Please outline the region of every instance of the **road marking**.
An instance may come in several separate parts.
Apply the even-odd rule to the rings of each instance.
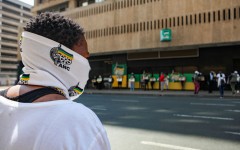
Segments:
[[[174,116],[181,117],[194,118],[198,118],[209,119],[222,120],[235,120],[233,118],[229,118],[217,117],[201,116],[190,115],[180,114],[174,114]]]
[[[138,97],[136,98],[140,98],[147,99],[145,98],[152,99],[156,99],[160,97],[152,97],[148,96],[150,97]]]
[[[116,99],[112,99],[112,101],[117,102],[135,102],[133,103],[138,102],[140,101],[136,100],[122,100]]]
[[[240,113],[240,110],[226,110],[224,111],[236,112]]]
[[[240,133],[239,132],[235,132],[225,131],[225,133],[230,134],[239,135],[240,137]]]
[[[218,104],[210,103],[212,104],[200,103],[189,103],[192,105],[200,105],[213,106],[225,106],[234,107],[236,105],[228,104]]]
[[[141,141],[141,144],[155,146],[167,148],[171,149],[180,150],[199,150],[201,149],[196,149],[187,147],[183,147],[179,146],[166,144],[162,143],[159,143],[147,141]]]
[[[107,109],[103,106],[94,106],[90,107],[90,109],[97,110],[101,110],[106,111]]]

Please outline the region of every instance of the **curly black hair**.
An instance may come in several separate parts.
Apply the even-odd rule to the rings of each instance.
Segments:
[[[84,32],[82,27],[70,19],[66,18],[63,16],[59,14],[50,12],[46,12],[39,15],[38,15],[30,20],[24,28],[24,30],[32,33],[40,35],[53,40],[71,49],[72,49],[73,45],[75,44],[84,37]]]

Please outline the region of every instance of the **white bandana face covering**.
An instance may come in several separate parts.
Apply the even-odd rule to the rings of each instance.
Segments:
[[[63,45],[52,40],[39,35],[28,32],[23,32],[20,41],[20,48],[22,59],[24,66],[23,70],[24,74],[21,75],[19,83],[20,84],[38,85],[56,88],[68,98],[72,100],[76,98],[82,94],[85,86],[89,77],[90,66],[88,60],[72,50],[71,50]]]

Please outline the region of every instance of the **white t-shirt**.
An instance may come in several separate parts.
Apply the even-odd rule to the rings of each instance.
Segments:
[[[12,101],[0,96],[0,149],[3,150],[110,150],[110,145],[107,136],[106,132],[97,116],[89,109],[83,105],[69,100],[61,100],[45,102],[33,103],[20,103]]]
[[[225,76],[225,74],[223,73],[219,74],[221,73],[217,74],[217,86],[219,87],[221,84],[221,80],[225,81],[223,82],[226,83]],[[222,75],[222,76],[221,77],[221,75]]]

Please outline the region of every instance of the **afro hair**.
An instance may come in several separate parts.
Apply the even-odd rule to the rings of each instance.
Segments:
[[[30,20],[24,28],[24,30],[32,33],[40,35],[55,41],[71,49],[78,41],[83,39],[84,37],[84,32],[82,27],[70,19],[66,18],[63,16],[59,14],[50,12],[46,12],[38,15]]]

